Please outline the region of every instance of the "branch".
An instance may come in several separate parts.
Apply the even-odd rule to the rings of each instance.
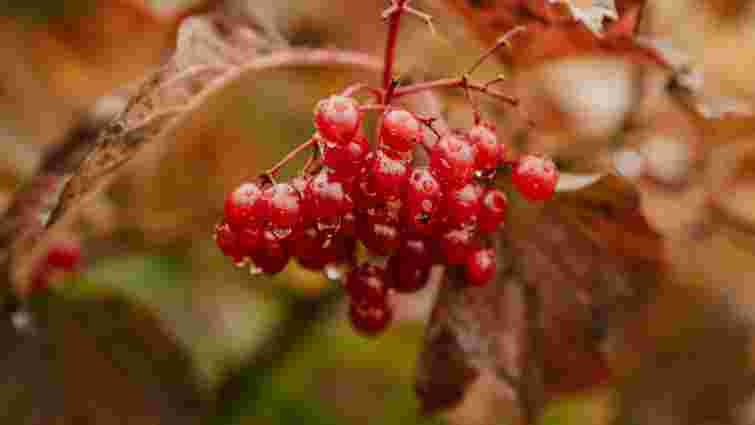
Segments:
[[[451,78],[419,83],[399,88],[394,91],[394,98],[417,94],[424,91],[442,88],[465,88],[482,93],[500,101],[507,103],[512,106],[517,106],[520,101],[516,98],[491,89],[488,85],[469,82],[462,76],[457,78]]]

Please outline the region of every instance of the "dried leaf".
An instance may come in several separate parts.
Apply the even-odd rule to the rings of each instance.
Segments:
[[[605,20],[617,20],[619,15],[615,5],[614,0],[548,0],[552,4],[563,4],[567,6],[574,19],[582,23],[595,34],[600,36],[603,30]]]
[[[501,385],[509,387],[522,401],[542,403],[549,399],[602,384],[611,376],[600,344],[614,326],[621,327],[623,315],[634,306],[646,300],[655,285],[661,265],[661,240],[639,214],[639,198],[624,182],[608,177],[585,189],[560,195],[546,209],[523,208],[513,213],[508,226],[497,245],[499,256],[497,281],[484,288],[463,288],[462,277],[452,270],[440,292],[426,335],[425,348],[420,358],[417,387],[424,406],[429,410],[452,407],[462,399],[466,389],[477,375],[488,373],[498,376]],[[535,317],[531,298],[533,290],[536,294]],[[450,364],[457,373],[443,375]],[[531,381],[539,375],[539,383]]]

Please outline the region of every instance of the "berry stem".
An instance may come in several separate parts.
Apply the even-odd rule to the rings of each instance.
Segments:
[[[289,162],[297,155],[306,149],[310,147],[315,146],[317,140],[314,136],[306,142],[298,146],[291,151],[283,158],[271,168],[263,174],[270,175],[268,176],[274,177],[280,170],[284,166]]]
[[[461,77],[454,78],[440,79],[435,81],[423,82],[399,88],[395,90],[393,98],[397,98],[415,94],[425,91],[442,88],[465,88],[482,93],[495,99],[505,102],[512,106],[517,106],[520,101],[516,98],[497,91],[493,90],[482,84],[468,82],[467,78]]]
[[[511,48],[511,44],[510,41],[513,36],[514,35],[525,30],[525,26],[517,26],[507,32],[497,40],[495,44],[480,56],[480,58],[467,70],[466,75],[470,76],[489,58],[499,49],[503,47]]]
[[[379,103],[383,103],[383,98],[385,93],[382,89],[370,86],[364,83],[357,83],[347,87],[347,88],[342,91],[341,95],[345,97],[351,97],[358,92],[363,91],[369,92],[375,99]]]
[[[393,68],[395,60],[395,55],[397,39],[400,24],[400,20],[408,0],[393,0],[393,4],[383,13],[383,17],[389,21],[388,26],[388,34],[385,52],[383,75],[383,89],[387,92],[384,104],[389,104],[391,99],[388,92],[393,82]]]

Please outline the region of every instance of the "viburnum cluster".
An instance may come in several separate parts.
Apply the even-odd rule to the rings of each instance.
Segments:
[[[513,105],[517,101],[489,88],[495,81],[475,85],[467,78],[496,48],[507,45],[506,35],[462,77],[400,87],[391,76],[400,14],[407,13],[429,20],[428,16],[409,7],[408,0],[394,0],[383,16],[389,24],[382,89],[359,84],[320,101],[314,109],[314,135],[254,181],[244,182],[226,196],[223,221],[216,226],[214,237],[219,248],[239,266],[250,264],[253,272],[280,273],[292,258],[305,268],[323,270],[339,264],[352,268],[342,283],[350,301],[350,317],[354,328],[369,336],[384,330],[393,316],[390,294],[415,292],[426,286],[431,268],[437,264],[463,268],[469,286],[483,286],[490,282],[496,273],[496,256],[490,236],[506,221],[507,197],[492,182],[499,168],[510,170],[512,184],[530,202],[549,199],[557,187],[558,171],[552,161],[536,154],[514,158],[497,139],[494,125],[483,121],[474,103],[474,125],[469,129],[441,130],[434,127],[435,118],[422,116],[392,103],[395,99],[432,89],[453,88],[480,92]],[[289,182],[277,182],[274,175],[295,155],[311,147],[312,156],[302,172]],[[375,135],[370,141],[363,128],[367,113],[379,113]],[[352,95],[359,90],[368,90],[376,102],[360,104]],[[370,258],[359,265],[356,255],[358,242],[366,248]]]
[[[464,266],[466,281],[473,286],[484,286],[494,277],[497,257],[485,238],[505,222],[507,197],[492,185],[492,179],[500,165],[510,165],[512,182],[522,195],[529,200],[545,200],[554,193],[558,172],[551,160],[538,156],[525,156],[516,160],[507,159],[505,146],[499,143],[492,125],[481,122],[464,131],[459,130],[436,136],[432,145],[424,143],[423,126],[432,126],[428,121],[403,108],[390,106],[382,108],[377,140],[371,144],[362,128],[364,112],[354,98],[335,95],[319,102],[314,113],[315,134],[309,143],[316,147],[322,166],[317,172],[303,174],[288,182],[259,181],[243,183],[227,195],[224,208],[224,220],[215,229],[215,239],[222,252],[239,264],[251,261],[255,270],[273,274],[280,272],[293,257],[305,268],[320,269],[335,264],[354,264],[356,243],[361,242],[374,257],[387,257],[387,261],[369,261],[354,267],[346,277],[344,287],[350,298],[350,315],[355,328],[367,334],[377,333],[387,325],[392,315],[388,292],[410,293],[425,287],[432,264]],[[427,165],[419,165],[414,152],[418,147],[426,150]]]

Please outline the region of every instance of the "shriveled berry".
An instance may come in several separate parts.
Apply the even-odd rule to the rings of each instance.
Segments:
[[[410,170],[405,161],[392,158],[380,149],[375,155],[370,165],[370,184],[371,188],[375,193],[378,199],[387,200],[399,198],[405,190],[407,185]]]
[[[264,218],[269,221],[273,227],[284,228],[291,228],[298,224],[301,217],[301,200],[298,193],[290,183],[278,183],[268,188],[263,192],[262,199]]]
[[[66,271],[72,271],[79,263],[81,259],[81,253],[79,244],[72,241],[57,241],[49,246],[46,258],[46,262],[48,266]]]
[[[385,302],[381,304],[359,303],[351,302],[349,310],[349,315],[352,326],[356,331],[366,336],[374,336],[385,330],[393,317],[393,311],[391,306]]]
[[[441,236],[439,243],[441,252],[446,259],[446,263],[453,265],[464,264],[468,257],[476,247],[477,241],[474,233],[471,229],[465,228],[455,228],[448,231]]]
[[[443,191],[440,184],[427,167],[418,167],[413,170],[409,178],[409,182],[407,187],[406,202],[405,206],[409,224],[414,230],[421,231],[425,229],[431,229],[433,225],[442,215]]]
[[[549,199],[554,194],[559,176],[559,172],[553,161],[542,156],[538,155],[526,155],[521,158],[512,170],[511,179],[512,182],[523,197],[531,201],[543,201]]]
[[[471,223],[476,221],[480,210],[480,205],[482,193],[482,189],[477,183],[469,183],[459,188],[449,191],[446,200],[446,207],[449,225],[456,226],[465,223]]]
[[[369,143],[366,137],[362,134],[357,134],[354,138],[345,144],[331,143],[324,143],[322,146],[323,163],[332,169],[337,175],[347,177],[354,177],[364,165],[365,158],[370,149]]]
[[[419,121],[413,114],[406,110],[402,109],[389,109],[383,116],[382,123],[380,129],[380,142],[392,150],[403,153],[411,151],[415,146],[421,136],[421,125]]]
[[[492,189],[488,189],[483,196],[480,211],[478,218],[478,228],[480,232],[488,233],[494,231],[504,222],[508,203],[505,194],[498,190]]]
[[[426,266],[416,265],[397,255],[394,255],[389,258],[387,272],[390,277],[391,287],[401,293],[411,293],[416,292],[422,289],[427,285],[430,271],[430,266]]]
[[[259,248],[251,253],[251,258],[257,268],[268,274],[276,274],[283,270],[287,264],[290,258],[288,251],[280,239],[275,234],[272,230],[268,229],[264,231]]]
[[[226,256],[231,258],[236,262],[241,261],[245,255],[245,252],[242,246],[240,245],[238,236],[228,223],[224,222],[219,224],[215,227],[214,236],[215,241],[218,247],[223,253]]]
[[[465,275],[467,283],[473,286],[484,286],[492,280],[496,272],[496,264],[495,251],[491,249],[477,249],[467,257]]]
[[[260,200],[262,196],[262,190],[256,183],[243,183],[227,195],[224,206],[224,217],[226,222],[235,227],[243,227],[254,221],[262,220],[261,215],[262,213]]]
[[[325,171],[320,171],[311,181],[306,190],[309,210],[308,213],[313,219],[318,220],[327,218],[340,217],[351,209],[351,201],[346,193],[342,184],[334,179]]]
[[[328,141],[334,143],[345,144],[351,141],[357,133],[360,125],[361,118],[361,114],[358,108],[358,104],[353,98],[335,95],[322,100],[316,105],[314,113],[314,124],[320,135]]]
[[[374,264],[368,263],[363,263],[350,271],[346,279],[345,288],[352,302],[374,304],[378,305],[384,303],[387,295],[387,288],[384,269]]]
[[[471,144],[475,147],[475,168],[479,170],[488,170],[496,168],[502,156],[503,146],[499,144],[496,135],[488,125],[476,125],[467,132],[467,138]]]
[[[431,149],[430,167],[432,172],[445,184],[451,187],[459,187],[469,182],[472,177],[475,166],[475,150],[469,142],[455,134],[448,134],[441,138]]]

